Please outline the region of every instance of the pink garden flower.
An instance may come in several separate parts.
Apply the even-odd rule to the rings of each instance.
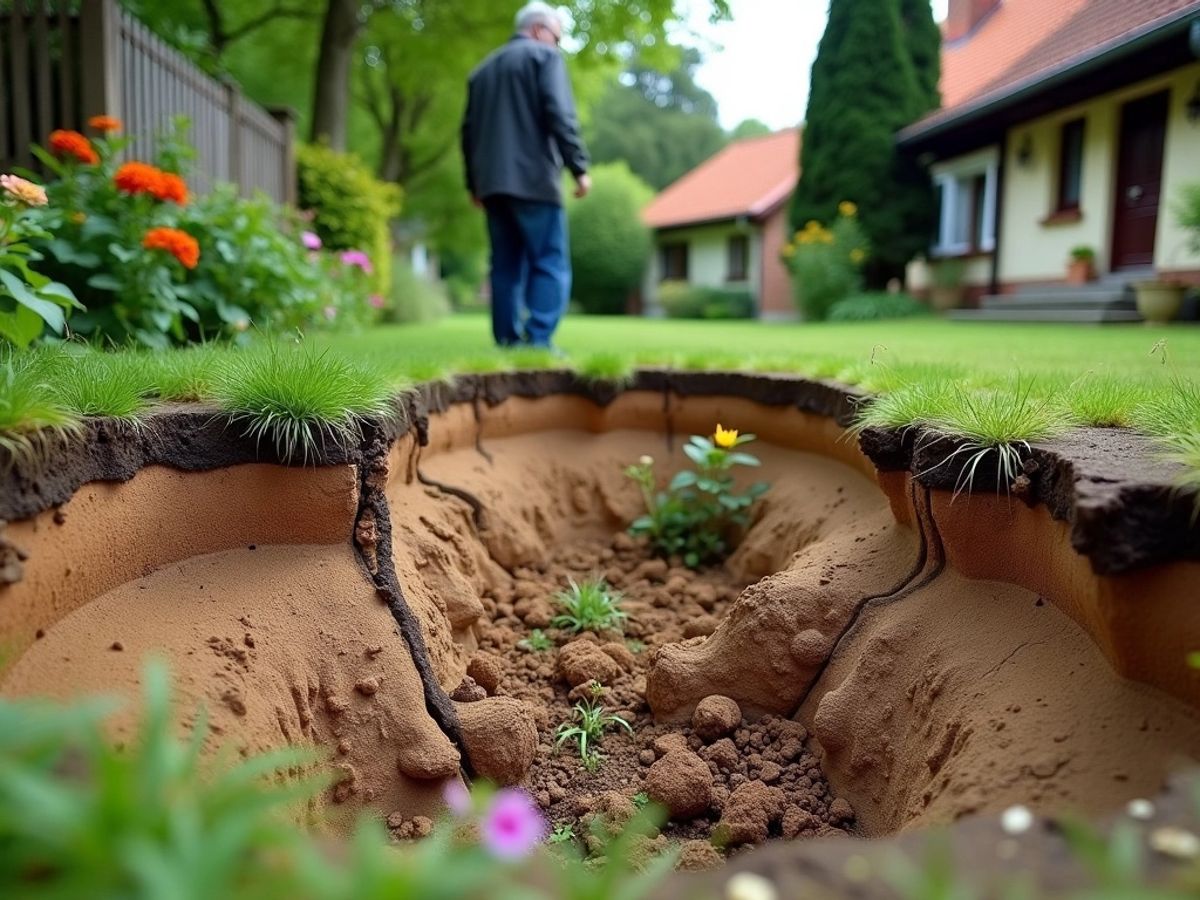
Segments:
[[[32,207],[46,206],[48,202],[47,194],[44,188],[16,175],[3,173],[0,177],[0,189],[19,203]]]
[[[315,233],[311,231],[302,231],[300,236],[303,246],[310,251],[316,251],[321,249],[323,245],[319,236]]]
[[[495,795],[481,823],[481,835],[484,846],[495,857],[506,860],[515,860],[527,856],[542,842],[546,829],[545,821],[533,800],[525,791],[510,788],[501,790]]]
[[[369,275],[373,273],[373,267],[369,256],[364,252],[360,250],[346,250],[341,253],[340,258],[341,262],[347,266],[359,267],[363,272]]]
[[[456,778],[445,782],[442,793],[443,799],[447,806],[454,815],[461,818],[470,814],[472,810],[472,801],[469,791],[462,781]]]
[[[386,305],[386,298],[378,294],[373,294],[368,297],[368,302],[370,306],[376,309],[383,309]]]

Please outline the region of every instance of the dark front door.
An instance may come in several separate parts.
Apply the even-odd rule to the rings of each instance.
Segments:
[[[1153,265],[1155,240],[1160,202],[1164,148],[1169,99],[1167,91],[1127,103],[1122,109],[1119,140],[1113,246],[1113,269],[1145,267]]]

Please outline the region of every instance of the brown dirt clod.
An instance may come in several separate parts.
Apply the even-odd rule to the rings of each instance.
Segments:
[[[666,808],[671,819],[684,820],[700,816],[711,807],[713,799],[713,781],[707,765],[694,753],[689,750],[673,750],[652,765],[646,776],[645,789],[651,799]]]
[[[538,748],[537,728],[532,711],[527,704],[509,697],[492,697],[475,702],[456,704],[462,736],[468,757],[476,772],[481,776],[502,785],[516,784],[523,778],[533,762]]]
[[[730,698],[719,695],[713,695],[703,699],[697,705],[692,718],[692,726],[695,733],[706,743],[711,743],[732,733],[741,722],[741,712],[736,702]]]

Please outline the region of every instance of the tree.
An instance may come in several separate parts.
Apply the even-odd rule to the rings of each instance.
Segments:
[[[598,165],[592,170],[593,186],[591,194],[583,201],[569,200],[567,207],[571,240],[571,259],[574,278],[572,296],[588,313],[618,314],[626,311],[627,300],[641,282],[651,250],[651,234],[640,218],[641,211],[653,196],[653,191],[622,163]]]
[[[660,190],[721,149],[728,140],[717,120],[716,100],[694,82],[693,73],[702,60],[698,51],[690,48],[682,52],[676,65],[667,73],[659,72],[643,61],[631,67],[617,84],[612,85],[594,105],[585,135],[594,159],[598,162],[624,161],[634,173],[656,190]]]
[[[736,126],[730,134],[730,138],[735,141],[764,136],[771,134],[773,130],[766,123],[754,118],[744,120]]]
[[[927,112],[940,107],[941,41],[941,31],[935,20],[930,0],[900,0],[900,17],[905,36],[905,41],[918,81],[924,94],[926,105],[922,112]]]
[[[801,158],[801,177],[790,214],[794,229],[812,220],[828,223],[836,217],[839,201],[855,202],[871,245],[871,260],[865,272],[869,285],[882,286],[892,277],[902,275],[906,262],[926,245],[932,204],[928,181],[915,162],[896,153],[894,134],[930,109],[928,87],[917,75],[900,15],[900,0],[831,0],[829,20],[812,70],[811,87]]]

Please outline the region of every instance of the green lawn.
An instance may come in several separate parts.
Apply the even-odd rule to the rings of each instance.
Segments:
[[[559,339],[566,361],[535,351],[499,351],[492,347],[487,317],[466,314],[432,324],[379,327],[360,334],[316,335],[303,342],[258,340],[256,348],[203,347],[167,353],[94,353],[79,347],[11,355],[0,371],[0,444],[20,453],[37,452],[46,435],[76,430],[82,417],[110,415],[135,423],[159,401],[205,401],[218,405],[250,432],[274,440],[287,456],[304,456],[324,438],[353,435],[359,421],[377,414],[390,392],[417,381],[497,369],[571,366],[586,377],[623,379],[639,364],[695,369],[791,372],[857,385],[879,398],[863,408],[862,423],[896,427],[919,425],[969,438],[981,451],[1012,455],[1027,441],[1047,438],[1079,425],[1136,427],[1160,439],[1165,452],[1186,465],[1200,485],[1200,328],[1182,325],[1172,327],[973,324],[917,319],[872,323],[818,324],[654,320],[573,316],[565,320]]]

